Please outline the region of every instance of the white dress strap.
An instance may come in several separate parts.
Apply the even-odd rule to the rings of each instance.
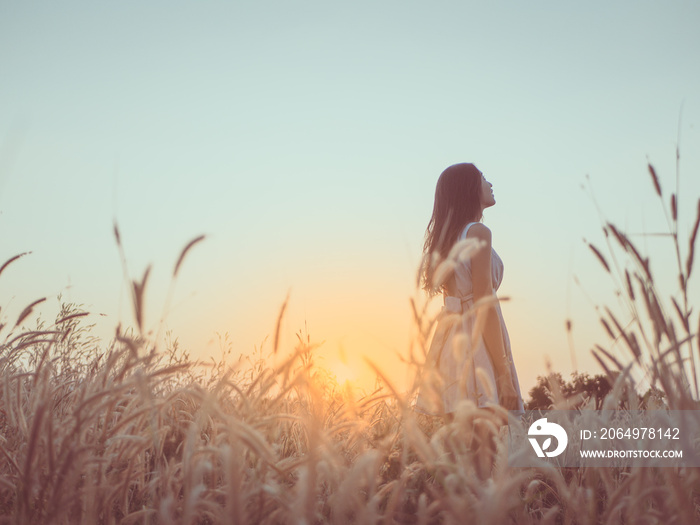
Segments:
[[[467,235],[470,227],[475,224],[480,224],[477,222],[471,222],[467,224],[463,230],[460,236],[460,240],[463,240],[467,238]]]

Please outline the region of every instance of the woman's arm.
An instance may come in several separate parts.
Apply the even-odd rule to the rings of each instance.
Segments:
[[[508,410],[516,410],[518,406],[518,400],[513,381],[510,365],[506,362],[504,342],[500,321],[496,309],[498,304],[493,287],[492,279],[491,242],[491,232],[484,224],[475,224],[469,230],[467,236],[478,239],[482,242],[482,248],[472,257],[471,264],[474,303],[484,298],[493,298],[493,300],[487,303],[481,313],[477,312],[477,316],[485,315],[483,327],[483,339],[494,366],[500,403]]]

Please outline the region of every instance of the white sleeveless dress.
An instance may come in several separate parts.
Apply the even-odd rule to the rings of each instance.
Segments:
[[[499,403],[493,364],[482,337],[472,337],[476,318],[470,310],[474,305],[472,284],[471,259],[458,263],[455,269],[455,279],[458,297],[446,298],[444,307],[439,315],[436,329],[427,356],[426,364],[414,410],[433,415],[453,412],[460,401],[466,398],[473,400],[479,408]],[[509,337],[499,304],[495,307],[501,326],[505,353],[510,365],[518,400],[518,411],[522,412],[524,407],[511,350]],[[493,288],[498,290],[503,277],[504,264],[493,248],[491,252]],[[466,239],[469,228],[475,223],[469,223],[459,237],[459,241]]]

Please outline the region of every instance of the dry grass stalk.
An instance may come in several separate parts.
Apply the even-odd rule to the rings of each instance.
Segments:
[[[176,278],[180,267],[186,255],[193,247],[195,245],[205,239],[205,235],[201,235],[191,240],[185,247],[184,247],[179,256],[175,265],[173,273],[173,278]]]
[[[589,243],[588,242],[588,246],[598,259],[608,273],[611,273],[610,267],[609,267],[608,263],[602,254],[593,244]]]
[[[662,197],[662,193],[659,180],[655,170],[653,166],[649,163],[648,165],[648,169],[651,176],[654,187],[656,192],[659,197]]]
[[[25,252],[20,254],[19,254],[12,257],[3,264],[0,268],[0,275],[5,270],[7,266],[8,266],[15,261],[22,257],[32,252]]]

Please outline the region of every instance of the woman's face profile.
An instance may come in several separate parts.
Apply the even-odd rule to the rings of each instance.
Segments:
[[[483,209],[490,207],[494,205],[496,201],[494,196],[491,183],[487,181],[483,174],[481,174],[481,187],[480,185],[481,192],[480,199]]]

